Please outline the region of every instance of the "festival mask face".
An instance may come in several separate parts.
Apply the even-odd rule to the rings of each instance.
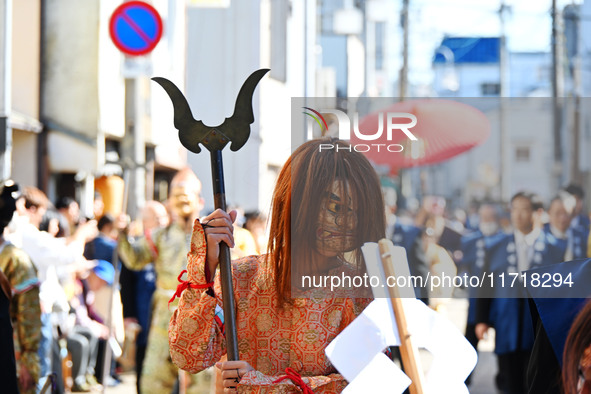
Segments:
[[[194,188],[189,185],[182,185],[177,185],[172,188],[169,199],[171,209],[176,216],[183,218],[189,218],[198,207],[199,199],[199,194]]]
[[[357,223],[357,217],[350,196],[350,190],[348,185],[339,181],[335,181],[323,200],[316,229],[316,249],[321,255],[328,256],[334,256],[355,249],[355,227]]]

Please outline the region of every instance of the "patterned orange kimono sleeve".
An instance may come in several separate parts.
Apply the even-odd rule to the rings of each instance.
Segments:
[[[188,288],[181,295],[178,306],[171,318],[169,328],[169,342],[171,355],[173,363],[182,369],[194,374],[214,365],[226,353],[224,336],[214,317],[217,300],[208,294],[206,289],[198,289]],[[206,285],[205,270],[206,251],[205,232],[197,219],[194,224],[191,242],[191,248],[187,256],[188,264],[187,263],[188,280],[191,284],[200,285]]]

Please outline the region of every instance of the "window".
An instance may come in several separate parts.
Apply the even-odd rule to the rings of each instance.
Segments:
[[[500,83],[482,83],[481,86],[481,94],[484,96],[498,96],[500,93]]]
[[[515,150],[515,158],[516,162],[520,162],[522,163],[529,162],[530,160],[530,148],[528,147],[517,147]]]

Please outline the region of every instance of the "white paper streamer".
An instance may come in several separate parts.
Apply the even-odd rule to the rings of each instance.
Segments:
[[[391,393],[402,393],[410,383],[408,377],[391,361],[382,353],[387,347],[400,345],[397,328],[389,298],[381,298],[375,300],[347,327],[330,343],[326,350],[327,356],[331,362],[350,384],[345,389],[346,393],[366,393],[386,390]],[[417,299],[405,298],[403,302],[409,331],[418,347],[428,350],[434,356],[431,365],[425,376],[424,389],[425,393],[451,393],[455,394],[470,393],[463,382],[476,365],[477,357],[476,351],[452,323]],[[377,244],[369,245],[365,244],[364,249],[369,275],[379,275],[385,284],[384,272],[375,267],[381,266],[377,252]]]
[[[385,392],[383,388],[388,387],[387,392],[397,393],[402,392],[410,385],[411,381],[384,353],[377,353],[373,358],[350,384],[346,386],[342,393],[344,394],[365,393],[376,393]]]

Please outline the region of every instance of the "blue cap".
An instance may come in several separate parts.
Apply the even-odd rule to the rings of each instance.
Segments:
[[[110,286],[112,285],[114,280],[115,272],[113,265],[109,262],[105,260],[99,260],[94,260],[98,263],[93,269],[93,271],[98,277],[104,281]]]

